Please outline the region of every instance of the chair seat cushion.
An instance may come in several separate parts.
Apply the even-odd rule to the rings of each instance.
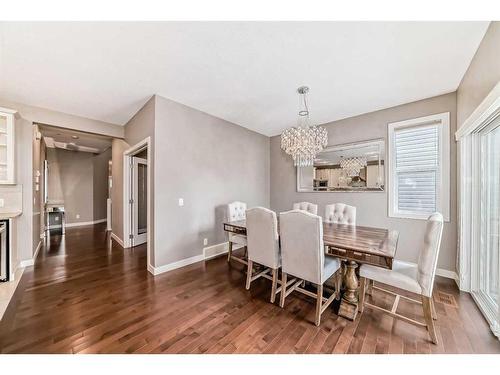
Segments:
[[[324,263],[324,269],[322,277],[321,283],[323,283],[335,273],[340,267],[340,262],[338,258],[331,257],[329,256],[325,256]]]
[[[229,241],[235,244],[238,244],[243,246],[247,246],[247,237],[243,235],[235,234],[231,234],[230,238],[229,236]]]
[[[359,276],[372,280],[395,287],[418,294],[422,294],[422,290],[417,280],[417,265],[409,264],[397,261],[394,261],[392,270],[387,269],[365,264],[360,267]]]

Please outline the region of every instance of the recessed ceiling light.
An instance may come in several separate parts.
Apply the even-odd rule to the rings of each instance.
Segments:
[[[79,139],[79,136],[73,135],[70,137],[74,139]]]

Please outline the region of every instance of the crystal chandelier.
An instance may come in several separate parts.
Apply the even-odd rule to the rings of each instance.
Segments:
[[[307,104],[306,95],[310,89],[306,86],[298,87],[298,93],[302,95],[303,107],[299,112],[298,122],[298,126],[289,128],[284,131],[281,136],[281,148],[288,154],[292,156],[295,166],[313,166],[316,155],[326,146],[328,141],[327,132],[325,128],[318,126],[309,125],[309,112]]]
[[[361,169],[367,166],[367,158],[364,156],[358,156],[360,157],[355,157],[345,158],[341,157],[340,164],[341,169],[346,172],[347,176],[354,177],[359,176],[360,172]]]

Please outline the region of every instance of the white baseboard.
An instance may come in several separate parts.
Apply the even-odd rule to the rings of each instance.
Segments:
[[[148,271],[154,275],[156,275],[170,271],[176,269],[199,262],[211,259],[227,253],[229,248],[228,242],[218,244],[214,245],[203,248],[203,253],[199,255],[188,258],[182,260],[158,267],[154,267],[148,264]],[[233,250],[236,250],[242,247],[241,245],[233,245]]]
[[[32,258],[31,259],[23,260],[20,261],[19,266],[20,267],[25,268],[23,267],[33,266],[36,258],[42,245],[42,241],[39,241],[38,245]]]
[[[203,248],[203,251],[204,259],[207,260],[217,257],[224,254],[227,254],[229,249],[229,242],[223,242],[225,243],[221,243]],[[243,247],[244,246],[240,245],[233,244],[233,251],[239,249]]]
[[[436,271],[436,275],[439,276],[455,280],[457,283],[458,285],[458,279],[459,281],[458,274],[454,271],[448,270],[440,268],[437,268]],[[416,263],[403,261],[398,260],[398,262],[409,265],[416,266]]]
[[[171,263],[158,267],[154,267],[148,264],[148,269],[151,274],[156,275],[163,273],[195,263],[202,261],[204,261],[204,255],[199,255],[188,258],[175,262]]]
[[[81,222],[67,223],[65,224],[65,228],[78,227],[82,226],[86,226],[93,225],[105,222],[108,220],[106,219],[98,219],[100,220]],[[54,224],[56,225],[51,225],[47,228],[50,229],[59,229],[63,226],[60,224]]]
[[[119,238],[115,233],[111,233],[111,238],[117,242],[120,246],[124,248],[125,247],[122,239]]]
[[[97,220],[84,222],[80,222],[70,223],[65,224],[65,226],[66,228],[75,227],[92,225],[102,223],[108,221],[105,219],[101,219]]]

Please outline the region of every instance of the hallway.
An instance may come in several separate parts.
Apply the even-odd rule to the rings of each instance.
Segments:
[[[315,304],[306,297],[291,295],[284,310],[268,302],[269,285],[263,280],[254,283],[249,293],[242,287],[245,276],[239,265],[228,266],[224,257],[196,264],[154,277],[146,271],[146,245],[124,250],[114,243],[109,249],[104,224],[91,226],[68,229],[64,239],[57,235],[51,236],[50,245],[42,248],[34,267],[26,269],[17,291],[0,325],[0,344],[2,353],[138,353],[155,352],[180,353],[384,353],[500,353],[500,342],[494,338],[482,316],[469,295],[458,291],[452,280],[437,278],[434,296],[438,315],[437,327],[440,343],[437,347],[429,343],[426,331],[372,311],[361,315],[352,323],[329,311],[325,313],[322,327],[312,325]],[[391,298],[374,291],[375,302],[390,305]],[[401,310],[418,317],[419,309],[402,302]]]

